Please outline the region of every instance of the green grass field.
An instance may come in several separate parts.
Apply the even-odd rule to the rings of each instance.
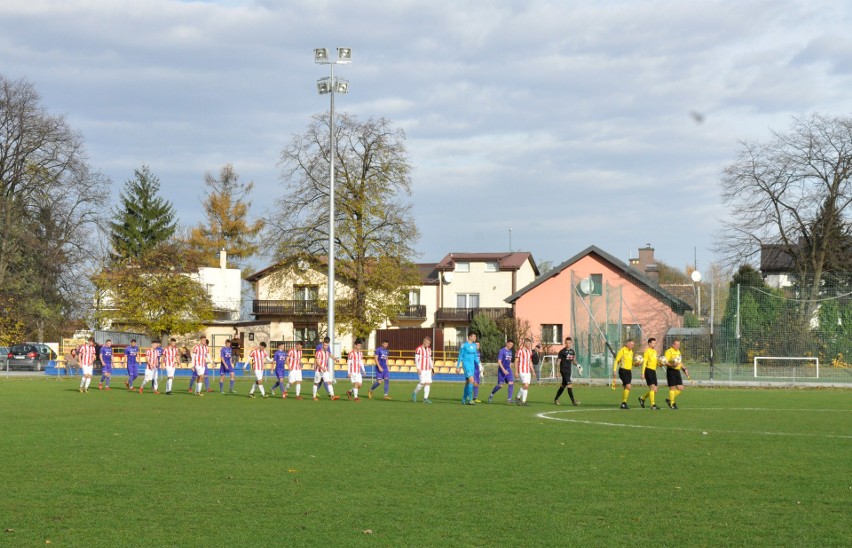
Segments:
[[[620,393],[606,388],[578,387],[579,408],[552,405],[554,386],[532,386],[529,408],[501,404],[460,406],[461,385],[437,384],[431,406],[409,401],[412,383],[392,382],[393,401],[299,401],[210,394],[205,397],[127,393],[124,389],[79,394],[74,379],[0,378],[1,481],[0,544],[20,546],[50,545],[372,545],[463,545],[848,546],[852,535],[852,392],[841,390],[688,389],[679,399],[681,410],[639,410],[634,389],[629,412],[615,409]],[[247,394],[248,383],[240,380],[237,390]],[[338,394],[350,386],[341,380]]]

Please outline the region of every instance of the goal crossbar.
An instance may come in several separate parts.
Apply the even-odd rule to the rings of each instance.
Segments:
[[[786,357],[764,356],[755,356],[753,359],[754,375],[755,379],[761,376],[776,378],[790,378],[792,379],[804,377],[808,377],[819,378],[819,357]],[[774,373],[761,375],[759,373],[759,366],[761,361],[782,362],[807,362],[806,365],[814,367],[813,374],[804,375],[802,374],[796,374],[798,367],[794,365],[778,365],[768,366],[764,365],[764,367],[769,367]],[[791,370],[793,374],[789,374]]]

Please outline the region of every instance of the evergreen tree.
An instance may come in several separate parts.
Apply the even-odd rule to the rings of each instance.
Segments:
[[[160,187],[159,179],[152,173],[148,167],[144,166],[134,171],[134,178],[127,181],[120,197],[120,209],[115,212],[114,221],[110,222],[111,232],[112,256],[114,261],[136,262],[149,251],[170,238],[176,231],[175,211],[172,204],[158,195]]]
[[[204,205],[207,221],[192,229],[188,241],[189,245],[201,253],[209,266],[218,266],[218,252],[225,248],[229,260],[238,266],[242,266],[245,260],[254,255],[259,249],[257,238],[265,223],[259,219],[250,225],[247,221],[250,203],[247,199],[253,187],[253,183],[240,183],[232,165],[228,164],[221,168],[218,179],[208,172],[205,176],[205,185],[210,189]]]

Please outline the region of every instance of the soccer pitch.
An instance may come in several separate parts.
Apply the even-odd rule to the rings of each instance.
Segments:
[[[1,455],[0,544],[11,545],[264,545],[660,545],[848,546],[852,530],[852,394],[847,390],[777,390],[688,388],[678,399],[681,410],[640,410],[633,390],[629,410],[617,410],[621,392],[602,387],[575,387],[581,407],[552,405],[555,386],[531,386],[529,407],[507,406],[505,387],[491,405],[461,406],[461,384],[435,384],[429,405],[409,400],[413,383],[391,382],[392,400],[345,401],[346,380],[336,384],[341,401],[310,401],[310,383],[305,401],[247,398],[248,382],[238,381],[239,396],[211,393],[202,398],[178,391],[172,396],[130,393],[122,388],[79,394],[75,379],[0,378]],[[187,381],[179,378],[175,386],[185,390]],[[665,389],[657,397],[664,407]]]

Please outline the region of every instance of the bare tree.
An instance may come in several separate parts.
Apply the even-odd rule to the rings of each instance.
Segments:
[[[778,252],[788,255],[792,260],[797,278],[811,297],[818,295],[821,280],[827,266],[843,263],[835,254],[849,248],[852,195],[852,118],[815,115],[805,118],[795,118],[788,133],[775,132],[769,143],[744,143],[736,160],[725,168],[722,183],[724,202],[729,206],[732,220],[726,223],[718,247],[730,265],[747,262],[759,253],[762,246],[775,245]]]
[[[6,293],[13,294],[20,306],[16,313],[26,316],[29,329],[41,338],[49,323],[58,323],[71,304],[79,299],[81,270],[90,253],[91,235],[96,227],[100,208],[105,199],[106,178],[90,171],[80,135],[72,130],[62,116],[50,114],[41,104],[41,98],[32,85],[24,80],[13,81],[0,76],[0,285]]]
[[[351,283],[353,289],[352,306],[342,308],[341,325],[358,335],[365,335],[386,319],[399,312],[406,303],[401,300],[401,288],[418,283],[417,273],[410,261],[415,255],[414,246],[419,236],[409,201],[411,191],[410,168],[402,130],[392,128],[389,119],[373,118],[363,122],[343,113],[335,119],[336,158],[335,233],[336,255],[340,274]],[[282,178],[287,184],[286,195],[278,201],[268,220],[267,238],[275,246],[278,259],[285,262],[300,258],[315,260],[328,255],[329,197],[329,127],[327,115],[317,115],[304,133],[294,136],[292,143],[281,154]]]

